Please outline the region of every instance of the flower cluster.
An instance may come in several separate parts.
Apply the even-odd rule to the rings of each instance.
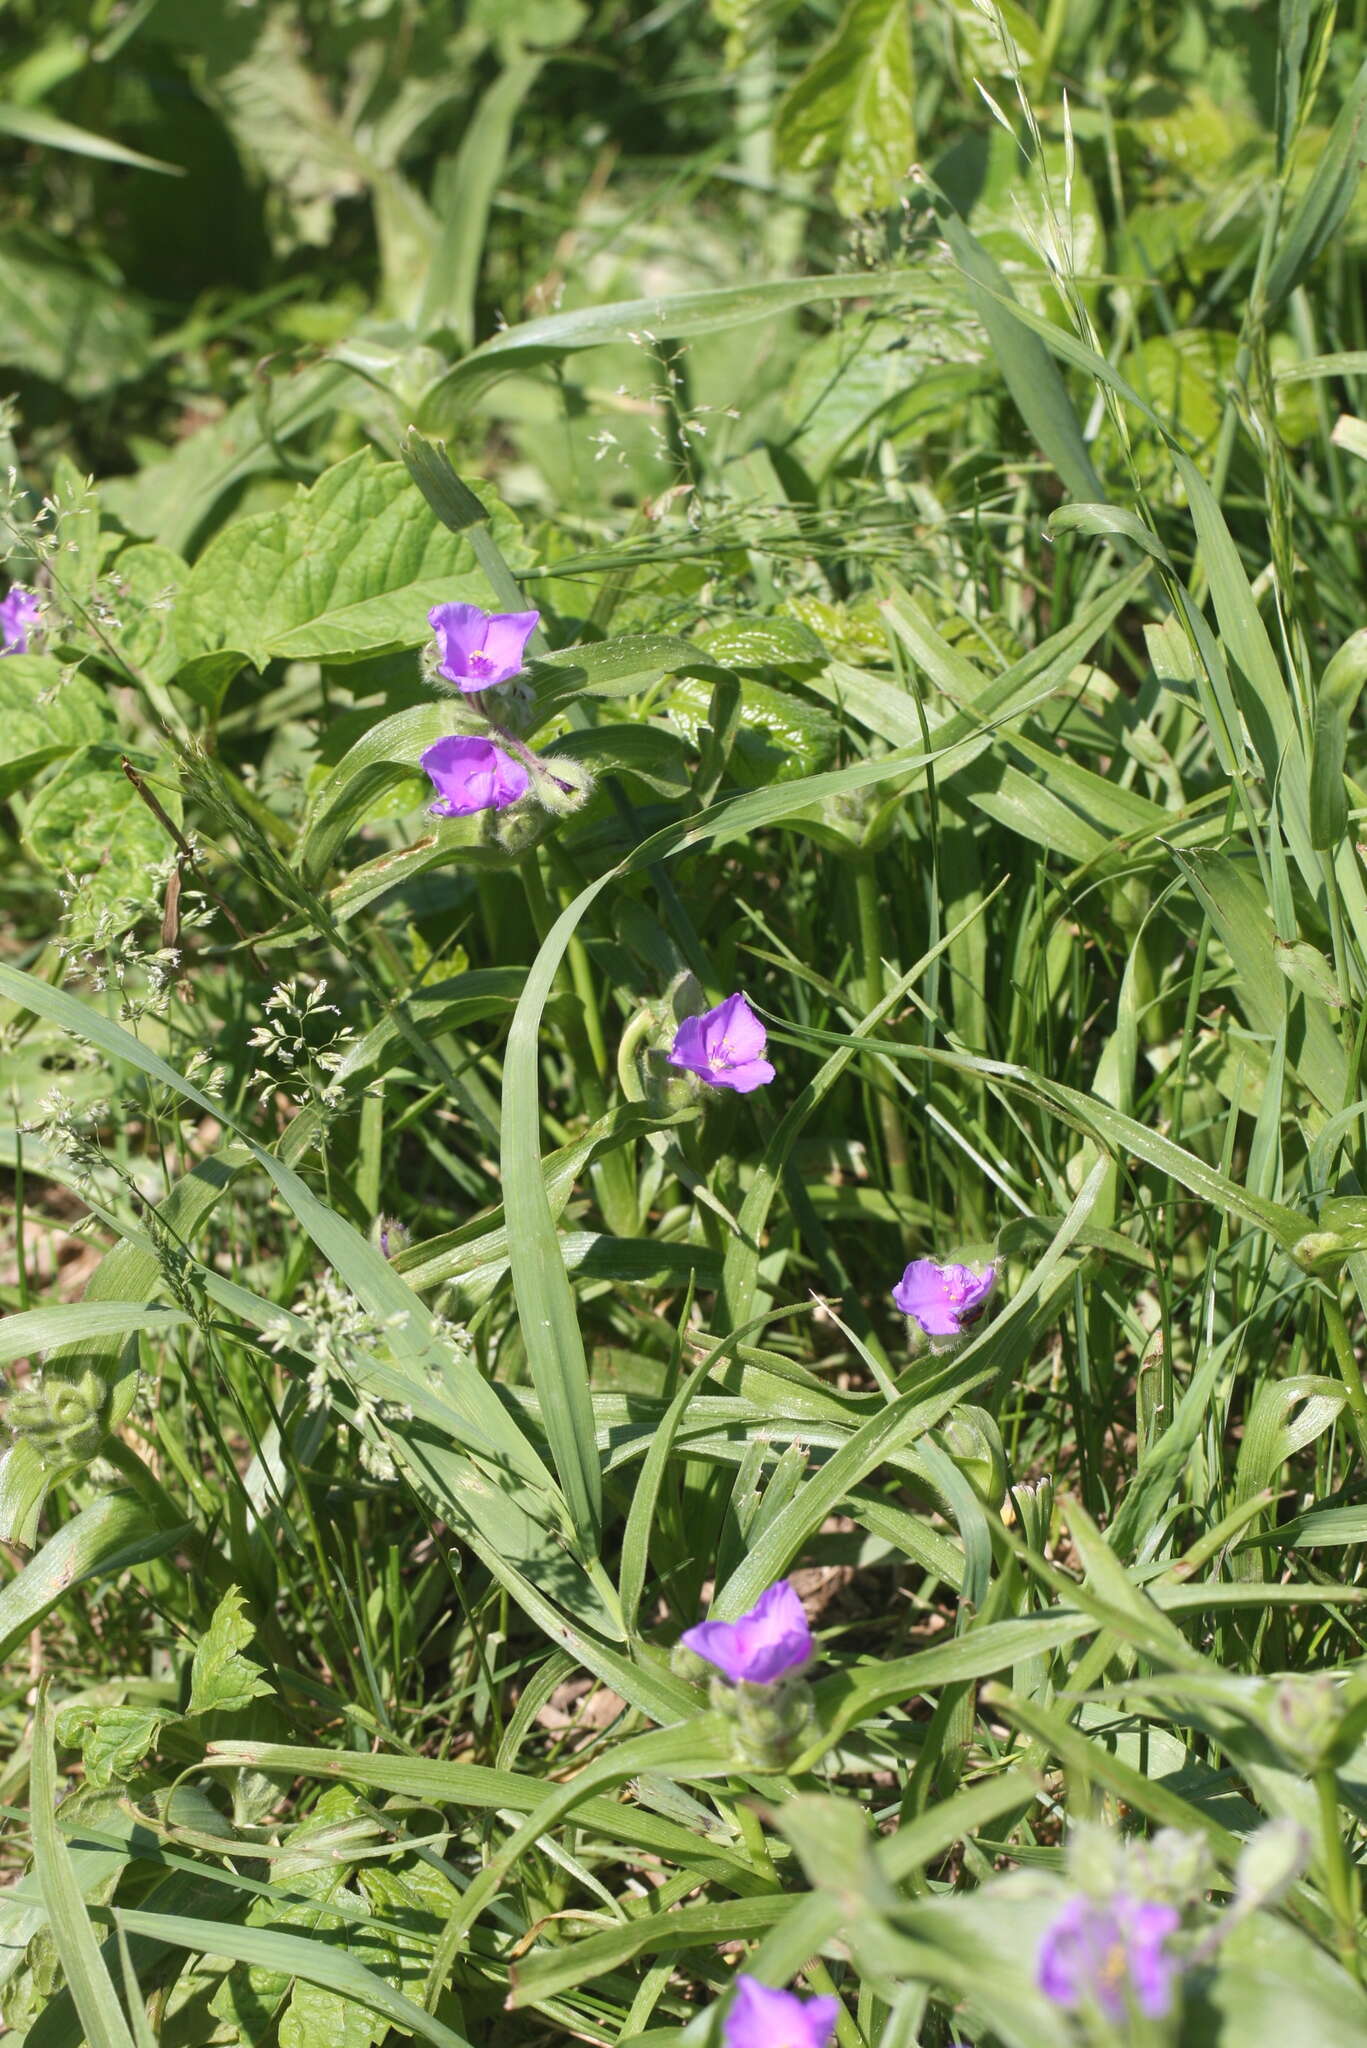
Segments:
[[[448,603],[433,607],[427,616],[438,641],[434,675],[468,698],[509,682],[523,671],[526,644],[539,622],[539,612],[491,614],[470,603]],[[534,757],[521,747],[522,760],[484,736],[454,734],[441,739],[425,750],[419,759],[437,794],[429,809],[434,816],[450,818],[504,810],[519,802],[531,786]]]

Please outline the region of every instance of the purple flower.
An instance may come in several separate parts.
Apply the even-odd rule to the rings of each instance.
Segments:
[[[686,1018],[678,1027],[669,1056],[670,1064],[691,1072],[710,1085],[744,1094],[774,1079],[775,1069],[763,1056],[768,1035],[743,994],[738,992],[701,1016]]]
[[[903,1313],[917,1322],[928,1337],[956,1337],[980,1315],[996,1285],[996,1266],[990,1264],[981,1276],[962,1264],[939,1265],[924,1259],[908,1263],[899,1283],[892,1289],[894,1303]]]
[[[488,809],[500,811],[516,802],[526,792],[530,779],[527,768],[487,740],[476,736],[447,736],[425,750],[419,759],[439,795],[428,809],[435,816],[456,817]]]
[[[506,681],[522,671],[525,643],[538,624],[540,613],[489,614],[473,604],[449,603],[431,608],[428,617],[440,645],[438,673],[464,692],[477,692]]]
[[[768,1988],[746,1974],[739,1974],[723,2030],[724,2048],[826,2048],[834,2029],[840,2004],[833,1995],[803,1999],[787,1991]]]
[[[0,604],[0,654],[26,654],[29,650],[29,631],[37,625],[40,615],[40,605],[35,595],[20,585],[14,585]]]
[[[1037,1984],[1046,1997],[1068,2011],[1089,2004],[1115,2022],[1123,2021],[1131,2004],[1147,2017],[1162,2019],[1171,2010],[1175,1982],[1182,1969],[1181,1958],[1168,1952],[1165,1945],[1181,1919],[1174,1906],[1120,1894],[1099,1902],[1080,1895],[1070,1898],[1046,1931],[1038,1955]]]
[[[787,1580],[770,1587],[750,1611],[734,1622],[707,1621],[683,1632],[682,1644],[713,1665],[732,1681],[766,1685],[809,1662],[815,1649],[801,1600]]]

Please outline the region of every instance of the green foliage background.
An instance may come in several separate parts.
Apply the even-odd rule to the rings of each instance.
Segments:
[[[8,579],[40,592],[43,632],[0,664],[5,1391],[0,2012],[30,2048],[556,2042],[718,2048],[735,1968],[840,1997],[839,2048],[1361,2042],[1367,1259],[1362,745],[1367,43],[1356,4],[700,0],[0,0],[0,534]],[[472,714],[428,686],[426,611],[449,598],[543,615],[512,718],[583,801],[439,822],[418,756]],[[1169,2022],[1064,2019],[1035,1988],[1039,1936],[1068,1890],[1130,1883],[1145,1854],[1186,1912],[1184,1997]],[[733,1618],[791,1572],[818,1629],[807,1718],[739,1745],[731,1702],[670,1656],[701,1611]],[[677,1019],[744,987],[767,1021],[777,1080],[745,1101],[702,1094],[663,1060]],[[919,1256],[999,1262],[995,1311],[949,1353],[912,1345],[889,1289]]]

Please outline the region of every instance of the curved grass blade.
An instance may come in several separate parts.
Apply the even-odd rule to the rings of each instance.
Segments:
[[[0,1589],[0,1660],[8,1654],[74,1587],[89,1580],[110,1575],[173,1551],[192,1532],[189,1523],[172,1528],[159,1527],[145,1504],[127,1492],[119,1492],[94,1501],[57,1529],[35,1556]]]
[[[57,1793],[51,1715],[46,1686],[39,1693],[34,1723],[32,1757],[32,1832],[35,1869],[46,1906],[52,1939],[90,2048],[136,2048],[72,1869],[69,1850],[59,1831],[55,1810]]]
[[[403,1995],[343,1949],[301,1936],[219,1920],[206,1920],[118,1907],[110,1914],[117,1928],[205,1955],[225,1957],[253,1967],[304,1980],[386,2017],[392,2024],[433,2044],[435,2048],[470,2048],[468,2041]]]
[[[917,282],[906,270],[771,281],[749,286],[712,289],[578,308],[520,324],[495,335],[470,353],[424,394],[419,425],[441,427],[455,402],[473,395],[501,376],[556,361],[567,354],[591,347],[635,342],[688,339],[775,317],[826,301],[853,298],[881,300],[911,295]],[[1103,496],[1099,487],[1078,495]]]
[[[93,1338],[127,1335],[141,1331],[156,1333],[190,1325],[191,1319],[182,1311],[137,1302],[114,1300],[59,1304],[7,1317],[0,1325],[0,1365],[65,1343],[78,1344]]]
[[[42,107],[0,103],[0,133],[40,146],[175,177],[185,176],[184,167],[151,157],[50,114]]]

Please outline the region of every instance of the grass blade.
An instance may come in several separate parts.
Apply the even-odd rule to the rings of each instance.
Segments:
[[[32,1757],[32,1828],[34,1864],[47,1909],[51,1936],[90,2048],[136,2048],[72,1869],[70,1853],[56,1822],[56,1778],[50,1705],[45,1686],[40,1692],[34,1719]]]

